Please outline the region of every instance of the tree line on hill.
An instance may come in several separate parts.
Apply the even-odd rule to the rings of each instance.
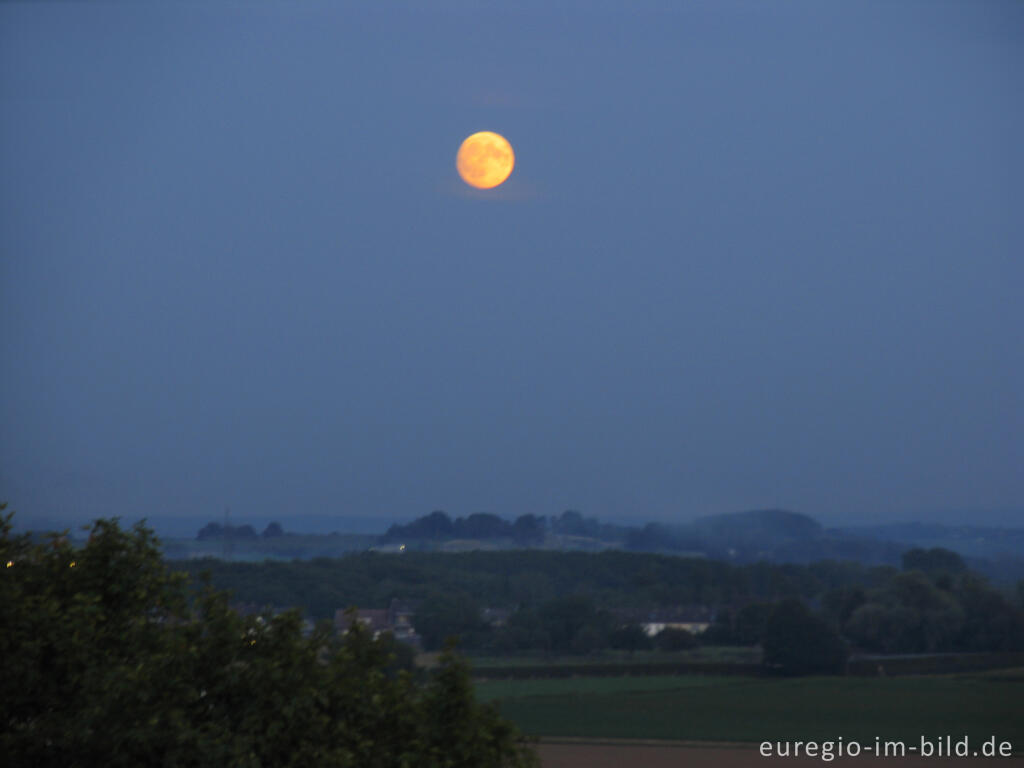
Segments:
[[[488,512],[452,518],[440,509],[406,524],[395,524],[375,540],[378,547],[414,551],[430,551],[485,546],[490,549],[515,548],[580,549],[591,551],[605,549],[703,556],[738,564],[762,561],[808,564],[822,559],[851,560],[867,564],[898,566],[903,552],[918,545],[927,548],[939,546],[971,553],[971,568],[1001,582],[1010,582],[1024,577],[1024,530],[915,525],[875,528],[826,529],[810,516],[785,510],[769,509],[706,516],[685,524],[649,523],[637,527],[606,523],[572,510],[549,517],[525,514],[510,521]],[[372,536],[300,536],[286,532],[274,521],[259,536],[250,525],[233,526],[210,522],[195,537],[201,541],[217,540],[239,543],[245,552],[283,557],[335,556],[373,546]],[[189,550],[178,542],[170,544],[167,552],[176,557],[189,557]],[[900,540],[889,540],[879,535],[891,530]],[[911,541],[916,534],[924,538],[919,542]],[[933,543],[948,540],[949,546]]]
[[[916,546],[971,550],[972,566],[993,578],[1009,581],[1024,577],[1024,529],[1011,530],[922,525],[887,528],[826,528],[808,515],[779,509],[768,509],[706,516],[685,524],[651,522],[638,526],[607,524],[572,509],[551,517],[523,515],[510,522],[492,514],[483,513],[451,519],[440,509],[405,525],[392,525],[379,541],[383,544],[403,543],[407,549],[433,550],[454,539],[470,539],[517,546],[545,546],[553,548],[619,548],[631,551],[700,555],[736,563],[749,563],[764,560],[805,564],[823,559],[852,560],[868,564],[899,565],[902,552]],[[946,541],[950,544],[913,543],[915,533],[923,537],[921,542]],[[889,530],[899,539],[884,538]]]
[[[531,514],[520,515],[514,522],[509,522],[496,515],[488,513],[477,513],[451,520],[443,511],[435,511],[406,525],[393,524],[381,538],[382,543],[409,541],[432,541],[462,539],[485,540],[508,539],[524,547],[541,543],[546,533],[545,519]]]
[[[281,537],[285,535],[283,528],[280,523],[275,521],[268,524],[259,536],[250,524],[244,524],[236,526],[214,522],[210,522],[197,533],[196,539],[200,541],[215,539],[255,540],[256,538],[270,539]]]
[[[453,519],[442,510],[436,510],[406,524],[394,524],[378,539],[381,544],[403,543],[411,550],[429,550],[438,544],[455,540],[504,541],[517,546],[528,547],[542,544],[549,535],[574,539],[588,539],[600,545],[621,547],[632,551],[699,552],[745,561],[764,550],[764,546],[821,538],[823,534],[822,526],[808,516],[783,510],[765,510],[705,517],[686,525],[651,523],[638,527],[605,523],[571,509],[552,517],[523,514],[510,521],[491,513],[480,512]],[[258,536],[251,525],[224,525],[211,521],[197,533],[197,540],[223,538],[254,539]],[[284,535],[280,523],[272,522],[262,534],[264,538]]]

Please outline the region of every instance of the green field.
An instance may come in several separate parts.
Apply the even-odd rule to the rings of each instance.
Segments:
[[[1012,742],[1016,751],[1024,750],[1024,676],[1019,672],[996,675],[877,678],[830,677],[787,679],[688,676],[660,677],[581,678],[478,682],[476,691],[483,700],[496,702],[502,712],[530,736],[753,742],[784,739],[856,739],[866,743],[875,738],[917,741],[922,736],[950,735],[981,740],[993,735]]]
[[[578,666],[582,665],[663,663],[667,664],[692,662],[697,663],[758,663],[762,660],[760,647],[740,646],[701,646],[690,650],[670,652],[658,651],[638,651],[631,653],[626,651],[606,650],[596,654],[552,656],[539,653],[525,653],[513,656],[469,656],[474,670],[495,667]]]
[[[278,560],[311,559],[317,557],[340,557],[349,553],[366,551],[376,543],[378,536],[361,534],[337,534],[315,535],[286,534],[278,537],[266,538],[236,539],[230,542],[230,549],[226,550],[224,541],[218,538],[201,540],[190,538],[169,538],[160,540],[166,558],[172,560],[186,560],[205,557],[224,558],[241,562],[261,562],[265,560]]]

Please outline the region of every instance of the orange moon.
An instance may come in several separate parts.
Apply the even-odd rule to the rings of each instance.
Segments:
[[[481,189],[490,189],[503,183],[512,172],[515,160],[511,145],[502,135],[488,131],[473,133],[463,141],[458,151],[456,159],[456,168],[462,179],[471,186]]]

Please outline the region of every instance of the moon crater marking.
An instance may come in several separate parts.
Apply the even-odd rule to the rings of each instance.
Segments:
[[[497,186],[504,182],[512,172],[515,162],[514,153],[510,144],[502,135],[488,131],[473,133],[463,141],[458,151],[456,159],[456,168],[462,179],[471,186],[481,189],[489,189]]]

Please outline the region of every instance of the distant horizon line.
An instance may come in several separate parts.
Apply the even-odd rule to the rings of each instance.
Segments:
[[[568,511],[577,511],[586,518],[595,519],[602,523],[626,527],[637,527],[652,523],[684,525],[704,517],[757,511],[776,510],[792,512],[806,516],[826,528],[847,527],[886,527],[912,524],[978,528],[1024,528],[1024,507],[962,507],[946,509],[927,509],[904,513],[908,517],[891,517],[883,514],[865,515],[817,515],[782,506],[773,505],[711,513],[700,513],[676,518],[654,517],[644,518],[604,517],[571,507],[549,514],[537,515],[549,519]],[[530,512],[509,515],[481,510],[459,514],[450,512],[441,506],[416,515],[355,514],[316,512],[273,515],[258,513],[247,515],[231,514],[232,525],[264,526],[272,522],[279,522],[286,532],[299,534],[364,533],[385,532],[390,525],[408,523],[439,510],[454,519],[475,514],[493,514],[502,519],[511,521]],[[198,527],[212,522],[223,523],[223,514],[198,513],[178,515],[162,514],[147,515],[129,514],[93,515],[73,512],[41,513],[26,512],[9,504],[4,514],[15,511],[14,524],[17,530],[62,530],[88,524],[97,519],[116,518],[131,525],[143,520],[159,535],[180,537],[186,528],[193,535],[198,532]],[[1020,522],[994,522],[980,517],[1015,515],[1022,516]],[[304,527],[288,529],[287,522],[313,524],[314,531]],[[339,522],[356,527],[344,529],[336,527]],[[323,526],[328,522],[336,525],[329,530]],[[174,534],[166,533],[173,528]]]

